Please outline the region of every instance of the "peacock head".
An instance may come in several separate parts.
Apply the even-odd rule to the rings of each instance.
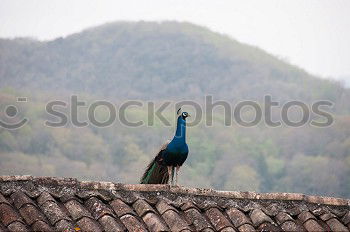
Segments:
[[[184,120],[188,117],[190,117],[190,115],[186,112],[182,112],[182,114],[181,115]]]
[[[181,116],[183,120],[186,120],[187,117],[191,117],[190,116],[187,112],[181,112],[181,108],[179,108],[177,112],[177,114],[178,114],[180,118]]]

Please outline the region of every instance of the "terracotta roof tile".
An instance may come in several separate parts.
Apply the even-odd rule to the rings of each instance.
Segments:
[[[330,218],[332,219],[327,220],[326,224],[330,227],[331,231],[345,231],[343,232],[349,231],[346,227],[335,218]]]
[[[12,223],[16,221],[22,221],[22,220],[17,212],[10,206],[6,204],[1,204],[0,207],[0,221],[6,226],[7,226]]]
[[[188,201],[186,202],[185,203],[181,205],[181,210],[185,211],[191,208],[193,208],[197,209],[199,208],[192,203],[193,202]]]
[[[202,230],[200,231],[202,232],[211,232],[215,231],[211,228],[206,228]]]
[[[38,198],[37,200],[39,205],[40,206],[49,201],[55,202],[55,201],[51,195],[47,192],[43,192]]]
[[[228,227],[233,228],[233,226],[232,224],[218,208],[211,208],[207,210],[205,212],[211,223],[212,224],[213,224],[216,230],[221,230]]]
[[[282,230],[285,231],[289,231],[291,232],[294,231],[292,232],[296,231],[294,232],[300,231],[300,227],[299,229],[297,225],[295,222],[291,221],[286,221],[282,223],[281,226]]]
[[[159,212],[161,215],[165,213],[166,211],[171,210],[177,212],[177,210],[172,206],[168,204],[163,200],[161,200],[157,203],[156,207]]]
[[[136,215],[133,209],[121,200],[119,199],[115,199],[117,200],[113,200],[110,204],[117,215],[119,217],[121,217],[127,214]]]
[[[310,210],[314,215],[319,216],[325,214],[330,213],[330,211],[327,207],[323,206],[322,207],[318,207],[312,210]]]
[[[58,196],[59,200],[63,203],[65,203],[71,200],[72,200],[76,199],[75,195],[71,193],[65,193],[65,194]]]
[[[52,225],[55,225],[55,223],[63,219],[70,220],[69,216],[64,213],[61,209],[56,202],[48,201],[45,202],[45,203],[41,205],[41,209],[42,209],[44,213],[47,217]]]
[[[316,220],[318,224],[319,223],[320,226],[326,231],[331,231],[331,230],[328,224],[325,222],[321,220]]]
[[[64,219],[59,221],[54,225],[54,226],[57,231],[71,232],[75,232],[77,230],[73,229],[76,228],[71,221],[69,221]]]
[[[263,212],[269,216],[276,216],[279,212],[279,205],[276,203],[272,203],[270,204],[266,207],[264,207],[262,208]]]
[[[35,204],[32,199],[30,199],[27,195],[22,192],[18,191],[15,191],[11,196],[12,199],[16,208],[19,209],[24,205],[26,204],[30,204],[35,205]]]
[[[312,219],[316,219],[314,215],[307,211],[305,211],[301,212],[298,216],[298,219],[301,220],[302,223],[305,223],[307,220]]]
[[[33,231],[45,231],[49,232],[54,231],[54,230],[50,225],[45,222],[41,221],[36,221],[32,226]]]
[[[21,176],[0,177],[0,231],[96,231],[224,231],[348,231],[350,227],[350,201],[346,199],[312,196],[307,196],[303,194],[275,193],[262,194],[251,192],[222,192],[209,189],[197,189],[181,187],[171,187],[167,185],[128,185],[105,182],[81,182],[71,178],[57,178]]]
[[[125,231],[126,229],[125,227],[119,219],[118,222],[115,218],[109,215],[104,215],[98,219],[98,222],[101,224],[105,231]]]
[[[134,216],[129,214],[127,214],[123,216],[122,215],[121,220],[128,230],[129,231],[145,231],[146,229],[144,225]]]
[[[261,225],[262,223],[266,222],[273,223],[272,219],[263,212],[263,211],[259,209],[255,209],[251,212],[250,217],[252,221],[254,226],[257,227]]]
[[[188,209],[184,211],[186,219],[191,224],[189,225],[193,225],[196,230],[199,231],[206,229],[213,231],[214,229],[213,227],[204,215],[201,214],[197,208],[188,208]]]
[[[294,221],[294,219],[288,214],[284,212],[280,212],[276,215],[277,223],[279,224],[283,224],[285,222],[290,221]]]
[[[104,201],[110,201],[113,199],[117,198],[117,194],[115,193],[111,193],[111,191],[101,190],[94,190],[87,189],[83,190],[80,190],[75,192],[75,196],[76,196],[84,200],[89,199],[89,198],[94,196],[99,198]]]
[[[310,219],[303,223],[303,224],[307,231],[312,232],[316,232],[314,231],[320,232],[325,231],[323,227],[318,223],[317,222],[317,221],[313,219]]]
[[[135,192],[127,191],[119,191],[115,194],[116,198],[122,199],[125,203],[130,204],[134,203],[135,201],[139,199],[139,198]]]
[[[109,215],[114,217],[116,216],[112,209],[105,204],[99,199],[96,197],[90,197],[85,203],[85,205],[87,208],[91,213],[95,219],[98,219],[105,215]]]
[[[236,230],[234,228],[230,227],[226,227],[222,229],[221,228],[220,232],[235,232]]]
[[[102,229],[98,223],[94,220],[88,217],[83,217],[77,221],[79,228],[84,231],[98,232],[102,231]]]
[[[238,231],[243,232],[254,232],[256,231],[254,227],[252,225],[248,224],[245,224],[243,225],[238,228]]]
[[[342,220],[342,222],[346,225],[350,224],[350,211],[346,211],[348,212],[343,216],[341,220]]]
[[[10,205],[10,204],[6,198],[0,193],[0,204],[5,203]]]
[[[226,211],[226,212],[229,217],[233,223],[236,228],[237,228],[245,224],[251,224],[252,226],[252,221],[242,212],[239,210],[235,208],[231,208]]]
[[[176,211],[170,210],[166,210],[162,215],[162,216],[167,224],[171,230],[172,231],[180,231],[184,230],[189,229],[189,226],[185,219],[179,215]]]
[[[137,213],[140,217],[143,217],[146,213],[151,212],[155,213],[155,210],[144,200],[140,199],[136,201],[133,205],[133,207]]]
[[[264,231],[279,232],[281,231],[281,228],[268,222],[265,222],[261,224],[258,228],[259,231]]]
[[[0,232],[3,232],[8,231],[6,227],[0,222]]]
[[[309,211],[309,209],[306,205],[302,203],[302,204],[297,205],[293,205],[293,207],[291,208],[286,209],[286,212],[292,216],[298,216],[300,214],[304,211]]]
[[[18,232],[24,232],[29,231],[26,225],[25,225],[21,222],[15,221],[17,222],[14,222],[9,225],[8,226],[9,231]]]
[[[71,200],[65,203],[64,204],[66,208],[70,214],[73,219],[74,220],[76,221],[83,217],[88,217],[92,218],[92,217],[91,213],[76,200]]]
[[[47,220],[45,216],[43,214],[36,206],[29,204],[23,206],[19,209],[19,211],[21,215],[25,220],[28,225],[32,225],[35,222],[40,221],[47,222]]]
[[[329,210],[338,217],[342,217],[348,212],[350,211],[345,207],[337,207],[335,208],[330,208]],[[349,205],[350,207],[350,203],[349,201]],[[327,208],[329,208],[328,206]]]
[[[336,218],[336,216],[334,214],[330,213],[324,213],[326,214],[322,214],[322,215],[318,217],[323,221],[327,221],[332,218]]]
[[[142,218],[145,223],[150,231],[170,231],[169,227],[166,224],[158,215],[152,212],[148,211]]]
[[[206,210],[210,208],[217,207],[218,207],[218,206],[215,201],[213,201],[210,199],[200,199],[195,202],[194,202],[196,206],[202,210]]]

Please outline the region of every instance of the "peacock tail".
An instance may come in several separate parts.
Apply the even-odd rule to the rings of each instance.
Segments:
[[[164,164],[163,166],[161,161],[162,157],[162,153],[165,149],[169,142],[168,140],[161,148],[156,157],[150,162],[140,180],[141,185],[142,184],[167,184],[169,179],[169,176],[167,168]]]

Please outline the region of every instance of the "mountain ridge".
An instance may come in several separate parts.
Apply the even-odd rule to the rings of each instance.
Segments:
[[[68,91],[94,93],[99,95],[119,98],[162,99],[166,98],[175,99],[180,97],[193,99],[214,93],[218,98],[233,99],[247,98],[260,99],[267,93],[274,95],[278,100],[299,99],[310,101],[319,98],[327,98],[329,94],[334,99],[339,98],[338,91],[345,91],[344,87],[338,82],[321,79],[309,74],[304,70],[279,59],[259,48],[238,42],[226,35],[213,32],[206,28],[189,23],[168,21],[160,23],[150,22],[116,22],[90,28],[65,37],[47,41],[41,41],[19,38],[10,40],[6,39],[0,39],[0,79],[5,86],[20,88],[25,84],[27,88],[53,90],[64,89]]]

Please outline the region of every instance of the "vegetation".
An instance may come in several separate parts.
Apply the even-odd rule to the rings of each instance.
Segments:
[[[111,127],[99,128],[90,125],[79,129],[70,124],[60,128],[44,127],[45,120],[52,120],[45,110],[45,105],[50,100],[66,100],[74,93],[88,102],[101,99],[109,99],[117,106],[127,99],[138,99],[160,103],[165,101],[196,100],[201,104],[206,94],[213,94],[214,100],[225,99],[232,103],[247,99],[261,102],[266,93],[282,103],[291,99],[298,99],[308,103],[321,99],[332,100],[336,106],[332,109],[336,122],[328,128],[317,128],[310,126],[295,128],[286,127],[270,128],[263,124],[250,128],[244,128],[237,125],[224,126],[223,113],[219,109],[214,112],[214,126],[206,127],[203,121],[197,126],[188,129],[189,157],[181,171],[180,184],[195,187],[209,187],[228,190],[273,192],[277,191],[350,197],[350,112],[349,90],[338,83],[317,78],[298,68],[281,61],[257,48],[242,44],[230,38],[191,24],[171,22],[157,23],[122,23],[109,24],[56,40],[40,42],[30,39],[0,39],[0,120],[7,120],[4,113],[7,105],[14,104],[18,106],[19,114],[15,120],[25,117],[31,119],[22,129],[10,131],[0,128],[0,175],[24,174],[75,177],[83,179],[106,180],[118,182],[137,183],[147,163],[155,154],[162,143],[173,135],[173,127],[165,127],[156,119],[155,126],[127,127],[117,121]],[[143,107],[128,110],[128,116],[136,120],[147,119],[147,110]],[[163,114],[174,124],[174,111],[169,109]],[[28,103],[16,103],[16,97],[28,96]],[[107,114],[100,108],[97,116],[103,119]],[[83,119],[87,108],[81,108],[80,114]],[[244,114],[249,116],[251,111]]]

